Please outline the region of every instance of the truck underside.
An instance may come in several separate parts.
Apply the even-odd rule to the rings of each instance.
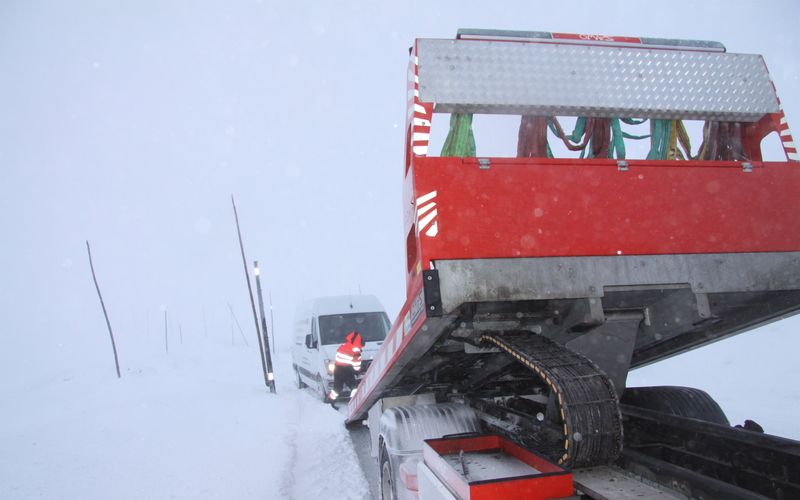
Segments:
[[[384,396],[432,393],[437,402],[458,402],[472,407],[486,431],[501,434],[572,470],[612,465],[693,498],[752,498],[755,492],[770,498],[793,498],[800,495],[800,442],[731,427],[722,411],[706,393],[686,388],[656,387],[645,401],[635,398],[637,387],[625,393],[624,385],[612,381],[616,375],[624,383],[629,359],[643,363],[658,360],[652,353],[669,356],[739,331],[742,325],[749,327],[788,315],[800,307],[800,293],[777,293],[767,314],[758,314],[759,307],[746,306],[764,304],[764,293],[729,294],[710,301],[713,321],[702,320],[690,300],[674,298],[685,287],[643,287],[642,294],[628,289],[602,302],[612,306],[601,325],[587,326],[588,321],[567,320],[573,307],[588,310],[583,300],[463,303],[458,314],[438,319],[426,332],[440,338],[416,360]],[[696,318],[687,329],[654,330],[644,320],[649,313],[675,318],[687,315]],[[609,358],[607,345],[616,343],[628,355]],[[657,311],[658,303],[674,305],[667,310]],[[584,341],[579,351],[573,347],[576,339]],[[653,408],[652,400],[668,403]]]

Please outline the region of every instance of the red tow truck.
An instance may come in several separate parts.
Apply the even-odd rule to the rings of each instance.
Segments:
[[[382,498],[800,498],[800,442],[732,427],[718,404],[706,392],[686,387],[625,387],[628,371],[797,313],[800,305],[800,165],[797,150],[762,56],[730,53],[718,42],[462,29],[455,39],[416,39],[409,54],[404,196],[407,300],[348,407],[348,424],[367,423],[380,472]],[[484,115],[519,115],[517,154],[511,157],[480,156],[481,138],[472,124]],[[440,157],[429,154],[431,128],[438,113],[450,114],[449,131]],[[626,144],[636,135],[626,130],[649,125],[649,148],[644,159],[627,158]],[[763,162],[762,140],[777,136],[783,159]],[[700,147],[691,147],[688,121],[702,121]],[[563,131],[564,117],[576,117],[573,133]]]

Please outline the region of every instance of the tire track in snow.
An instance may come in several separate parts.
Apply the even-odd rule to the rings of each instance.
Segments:
[[[292,440],[291,473],[286,474],[281,489],[287,498],[299,499],[332,498],[351,500],[368,500],[372,498],[366,478],[361,467],[348,431],[344,425],[344,416],[319,401],[311,391],[293,388],[292,398],[297,407],[297,418],[290,436]]]
[[[274,488],[281,497],[292,500],[321,499],[330,498],[348,500],[368,500],[372,498],[367,480],[362,469],[349,433],[344,424],[345,416],[322,403],[313,389],[298,389],[295,384],[289,355],[280,358],[276,366],[282,376],[278,387],[284,427],[273,431],[282,435],[282,467],[280,478]]]
[[[297,446],[297,438],[301,413],[299,403],[297,400],[296,394],[292,394],[290,398],[287,398],[295,407],[293,422],[290,432],[285,436],[284,441],[286,445],[290,450],[288,459],[285,465],[284,470],[281,476],[280,492],[282,497],[289,500],[294,500],[293,490],[296,483],[295,474],[297,467],[297,457],[298,453]]]

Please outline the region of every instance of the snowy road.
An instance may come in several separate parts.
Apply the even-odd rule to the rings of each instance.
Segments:
[[[372,498],[379,498],[379,473],[377,459],[370,455],[370,440],[369,429],[365,426],[360,426],[350,430],[350,437],[361,468],[366,477],[370,493]]]
[[[131,499],[260,499],[283,498],[294,499],[337,498],[361,500],[370,498],[369,488],[341,414],[317,401],[311,392],[294,388],[289,356],[279,352],[276,365],[277,395],[268,394],[260,378],[257,349],[221,344],[199,343],[173,346],[169,355],[123,346],[123,379],[115,379],[112,366],[88,366],[80,374],[53,374],[44,379],[22,376],[5,378],[0,382],[5,401],[0,429],[0,499],[86,499],[90,498]]]

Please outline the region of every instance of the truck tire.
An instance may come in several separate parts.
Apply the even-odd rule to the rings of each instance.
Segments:
[[[302,379],[298,369],[296,368],[295,367],[296,376],[296,380],[297,386],[299,389],[303,389],[307,387],[307,384],[304,383]]]
[[[379,467],[380,477],[380,481],[379,488],[381,496],[381,500],[396,500],[397,498],[395,482],[391,465],[386,447],[383,443],[381,443],[380,454],[380,463]]]
[[[687,387],[673,386],[654,386],[652,387],[641,387],[627,388],[620,399],[621,403],[639,407],[677,416],[697,419],[726,426],[730,425],[725,413],[709,394],[699,389]]]

